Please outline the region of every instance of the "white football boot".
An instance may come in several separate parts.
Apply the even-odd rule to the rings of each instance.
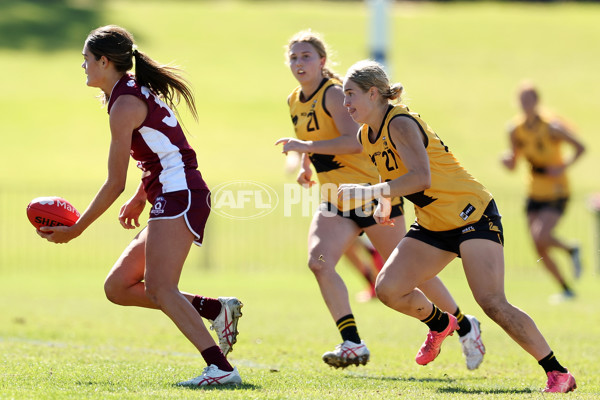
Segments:
[[[190,387],[214,385],[239,384],[243,383],[236,367],[235,366],[233,371],[221,371],[216,365],[212,364],[204,369],[202,374],[199,376],[190,380],[177,383],[176,385]]]
[[[219,314],[214,321],[210,321],[211,325],[210,329],[215,330],[219,341],[219,346],[222,352],[225,356],[232,351],[232,346],[236,343],[238,334],[237,327],[239,319],[242,315],[241,309],[243,305],[237,298],[231,297],[220,297],[217,299],[221,302],[222,308]]]
[[[468,315],[464,316],[468,319],[471,325],[471,330],[464,336],[459,338],[468,369],[471,370],[476,369],[482,363],[485,352],[485,347],[482,341],[481,336],[480,323],[474,316]]]
[[[334,351],[324,353],[322,357],[323,361],[329,365],[336,368],[345,368],[351,365],[366,365],[370,357],[370,353],[363,340],[360,344],[359,344],[346,340],[341,344],[337,345]]]

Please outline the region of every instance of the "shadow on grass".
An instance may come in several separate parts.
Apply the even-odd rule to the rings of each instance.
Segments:
[[[193,387],[184,387],[173,385],[173,387],[183,390],[189,390],[196,391],[194,390],[209,391],[222,391],[245,390],[256,390],[261,388],[261,386],[245,383],[240,384],[222,385],[199,386]]]
[[[181,386],[174,384],[169,385],[170,388],[181,390],[189,390],[194,391],[198,390],[205,391],[223,391],[246,390],[254,390],[261,389],[261,386],[247,383],[240,384],[217,385],[203,386],[197,386],[193,387]],[[115,383],[110,380],[101,381],[97,380],[95,381],[79,381],[75,382],[76,385],[89,387],[94,386],[99,387],[109,385],[107,386],[111,386]]]
[[[419,383],[436,382],[448,383],[453,382],[460,381],[461,379],[452,378],[448,377],[438,378],[423,377],[419,378],[412,377],[390,376],[376,376],[354,375],[349,375],[344,378],[351,379],[359,379],[374,380],[387,381],[410,382],[421,382]],[[472,377],[467,379],[472,380]]]
[[[104,0],[1,0],[0,5],[0,48],[18,49],[35,49],[45,51],[53,51],[68,48],[80,48],[89,32],[100,25],[100,18]]]
[[[451,385],[464,380],[471,382],[475,380],[490,380],[484,376],[476,377],[454,378],[447,377],[437,378],[394,377],[354,375],[350,375],[345,377],[351,379],[363,379],[385,381],[407,382],[428,383],[438,383],[445,384],[448,386],[436,389],[436,391],[440,393],[480,394],[515,394],[538,393],[539,391],[528,388],[521,389],[485,388],[486,387],[479,388],[459,386],[452,387]]]
[[[513,389],[491,388],[474,388],[454,387],[438,388],[437,391],[443,393],[450,393],[473,394],[516,394],[537,393],[542,391],[540,390],[532,390],[531,388],[519,389]]]

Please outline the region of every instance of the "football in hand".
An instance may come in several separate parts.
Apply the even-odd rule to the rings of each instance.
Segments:
[[[69,202],[62,198],[58,197],[39,197],[32,200],[27,207],[27,215],[29,220],[36,229],[38,229],[43,226],[53,227],[56,226],[71,226],[75,224],[80,217],[80,213]]]

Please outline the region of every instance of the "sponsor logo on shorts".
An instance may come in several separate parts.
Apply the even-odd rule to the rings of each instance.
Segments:
[[[162,196],[158,196],[155,201],[152,209],[150,213],[151,215],[156,216],[162,215],[165,211],[166,206],[167,202],[165,198]]]
[[[475,230],[476,229],[472,226],[469,226],[465,228],[462,231],[463,234],[470,232],[474,232]]]

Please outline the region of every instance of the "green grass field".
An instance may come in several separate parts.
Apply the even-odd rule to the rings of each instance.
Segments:
[[[463,310],[480,318],[488,354],[478,371],[466,371],[457,338],[450,338],[438,360],[426,367],[418,367],[413,358],[426,333],[421,323],[396,313],[377,302],[353,303],[353,310],[373,357],[367,367],[333,370],[322,363],[320,356],[340,340],[305,261],[308,218],[297,211],[284,218],[281,206],[265,218],[245,221],[211,216],[203,249],[193,249],[183,275],[180,289],[210,296],[238,296],[245,304],[238,343],[231,357],[245,381],[241,387],[191,390],[174,387],[173,383],[201,373],[202,359],[165,316],[158,312],[118,307],[105,300],[102,287],[104,277],[132,235],[116,224],[116,214],[126,195],[80,238],[62,247],[41,241],[25,218],[25,206],[34,196],[61,195],[83,210],[105,179],[109,137],[106,111],[94,97],[98,92],[85,86],[81,50],[86,35],[93,27],[114,22],[134,32],[140,49],[159,61],[181,64],[194,87],[201,121],[197,126],[181,108],[203,174],[211,187],[232,180],[254,180],[271,186],[281,197],[284,184],[294,180],[283,172],[284,158],[273,144],[277,138],[293,135],[285,99],[296,84],[284,62],[283,47],[294,32],[309,27],[324,34],[341,74],[356,60],[368,57],[368,10],[363,2],[279,1],[118,1],[80,0],[47,2],[6,0],[0,4],[1,111],[4,167],[0,175],[0,398],[28,399],[103,398],[328,399],[391,399],[538,399],[545,380],[541,368],[484,315],[471,296],[459,264],[453,262],[441,275]],[[561,361],[577,376],[579,389],[566,398],[600,399],[599,335],[600,325],[595,218],[586,203],[591,194],[599,191],[600,140],[597,134],[600,82],[597,78],[600,5],[591,4],[521,4],[489,3],[396,3],[392,11],[392,40],[389,54],[392,78],[405,84],[412,109],[417,110],[451,148],[464,165],[494,193],[503,216],[506,239],[506,287],[509,300],[531,314]],[[525,168],[511,175],[500,167],[499,158],[507,143],[504,124],[517,112],[516,87],[526,77],[540,86],[543,103],[573,123],[589,152],[571,170],[573,199],[558,233],[582,244],[586,270],[582,279],[574,284],[579,296],[572,302],[549,306],[548,298],[557,288],[538,264],[527,234],[522,208]],[[339,267],[353,297],[364,285],[344,261]],[[133,191],[140,176],[132,162],[127,191]],[[568,273],[567,259],[558,258]]]

